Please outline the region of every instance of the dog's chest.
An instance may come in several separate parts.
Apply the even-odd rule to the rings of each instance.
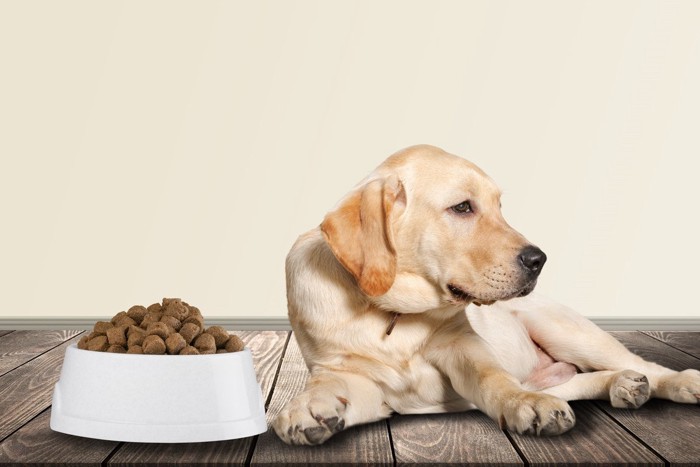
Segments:
[[[454,392],[448,378],[424,357],[423,352],[435,328],[418,316],[404,315],[398,318],[390,334],[385,333],[391,322],[391,314],[383,313],[360,317],[346,323],[345,331],[338,331],[346,337],[337,342],[343,342],[343,348],[336,349],[343,355],[342,360],[337,362],[339,366],[359,372],[368,376],[383,389],[386,403],[397,413],[428,413],[467,409],[471,407]],[[460,405],[456,408],[451,406],[456,403]]]
[[[385,381],[384,388],[385,399],[387,403],[395,412],[403,414],[430,413],[444,412],[474,408],[469,402],[462,399],[453,389],[448,379],[436,368],[418,353],[411,358],[401,363],[401,370],[397,381]]]

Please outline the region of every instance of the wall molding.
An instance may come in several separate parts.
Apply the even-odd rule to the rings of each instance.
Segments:
[[[603,329],[609,331],[700,331],[700,317],[589,317],[592,321]],[[0,317],[0,330],[42,330],[65,329],[91,329],[95,322],[106,319],[105,316],[99,317]],[[219,325],[232,330],[290,330],[291,328],[287,317],[238,317],[234,318],[222,317],[211,317],[206,320],[206,325]]]
[[[103,316],[96,317],[33,317],[29,318],[15,317],[0,317],[0,330],[44,330],[67,329],[91,329],[96,322],[109,319]],[[290,330],[291,328],[287,317],[240,317],[236,318],[220,317],[208,317],[204,323],[208,326],[218,325],[233,330]]]
[[[589,317],[589,319],[606,331],[700,331],[700,317]]]

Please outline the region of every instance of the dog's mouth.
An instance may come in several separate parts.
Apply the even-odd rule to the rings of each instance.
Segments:
[[[466,292],[458,287],[452,284],[448,284],[447,287],[449,291],[453,297],[460,301],[466,301],[464,302],[470,301],[474,298]]]
[[[493,304],[496,300],[484,300],[478,299],[468,293],[462,289],[452,284],[448,284],[447,287],[452,297],[456,299],[456,301],[466,303],[464,304],[473,303],[478,306],[481,306],[482,304],[489,305]]]
[[[514,296],[518,297],[522,297],[526,296],[531,293],[534,289],[537,283],[537,279],[535,279],[531,281],[524,287]]]
[[[533,280],[520,289],[508,296],[486,299],[478,298],[472,295],[461,288],[453,284],[447,284],[447,289],[455,300],[467,304],[472,303],[478,306],[485,305],[491,305],[498,300],[506,300],[517,297],[523,297],[531,293],[535,288],[537,281]]]

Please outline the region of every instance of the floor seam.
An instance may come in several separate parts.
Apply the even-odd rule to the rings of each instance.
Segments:
[[[699,357],[688,352],[671,344],[656,337],[652,335],[648,334],[644,331],[639,331],[641,334],[656,341],[666,345],[685,354],[689,356],[700,360],[700,357]]]
[[[519,457],[520,457],[525,467],[529,467],[530,464],[525,455],[517,444],[508,430],[504,429],[502,431],[505,435],[508,440],[509,441]]]
[[[602,405],[599,401],[591,401],[594,406],[595,406],[604,414],[642,445],[660,459],[662,460],[667,467],[671,464],[669,461],[637,435],[630,429],[608,412]]]
[[[20,426],[11,432],[6,436],[5,437],[0,439],[0,444],[4,443],[7,440],[16,433],[24,427],[33,421],[47,411],[51,409],[51,405],[49,405],[49,406],[42,410],[25,422]]]
[[[277,384],[283,361],[285,357],[291,337],[292,332],[288,331],[285,343],[282,351],[279,360],[272,383],[271,384],[270,390],[265,402],[264,407],[266,414],[270,404]],[[245,466],[250,467],[259,436],[260,435],[256,435],[251,442],[251,445],[245,459]]]
[[[397,461],[393,437],[390,425],[390,419],[388,418],[384,421],[386,421],[386,426],[388,434],[390,444],[390,448],[392,456],[393,462],[393,466],[396,467],[397,465]]]
[[[33,361],[42,356],[62,345],[80,335],[86,331],[82,331],[74,336],[69,337],[69,338],[42,352],[36,355],[30,359],[14,368],[4,373],[0,374],[0,377],[4,377]]]

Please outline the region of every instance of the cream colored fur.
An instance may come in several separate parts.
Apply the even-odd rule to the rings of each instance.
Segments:
[[[500,212],[500,191],[490,178],[470,162],[431,146],[415,146],[394,154],[349,193],[324,220],[321,226],[301,235],[289,253],[286,266],[289,318],[311,375],[305,389],[286,405],[273,423],[276,433],[288,444],[319,444],[344,428],[385,418],[394,413],[429,413],[478,409],[516,433],[559,434],[573,427],[576,417],[566,401],[580,399],[605,399],[619,407],[639,407],[651,396],[696,404],[700,396],[700,371],[676,372],[639,358],[589,321],[565,307],[530,292],[535,281],[527,278],[517,260],[519,252],[530,243],[506,223]],[[463,214],[453,208],[468,200],[474,212]],[[449,284],[469,293],[467,299],[451,293]],[[391,333],[386,334],[395,312],[400,314]]]

